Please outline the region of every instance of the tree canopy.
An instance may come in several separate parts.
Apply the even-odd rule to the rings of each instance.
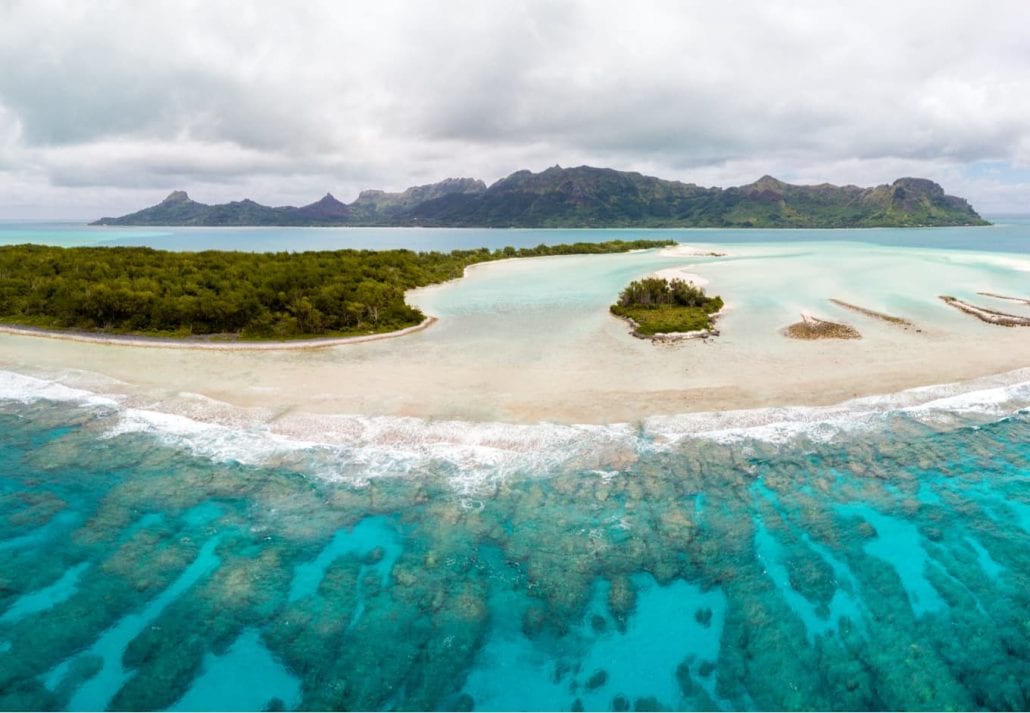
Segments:
[[[724,303],[720,296],[708,297],[703,288],[681,279],[669,280],[657,277],[646,277],[630,283],[620,294],[618,300],[610,309],[613,314],[630,320],[634,325],[634,333],[639,336],[648,336],[664,333],[676,333],[706,330],[711,327],[712,315],[722,309]]]
[[[192,253],[121,247],[64,248],[34,245],[0,246],[0,321],[49,328],[149,335],[226,335],[257,339],[286,339],[388,331],[418,324],[425,315],[404,302],[405,290],[457,278],[470,264],[512,257],[618,252],[669,245],[673,242],[640,240],[513,248],[418,253],[408,250],[353,250],[263,253],[209,251]]]

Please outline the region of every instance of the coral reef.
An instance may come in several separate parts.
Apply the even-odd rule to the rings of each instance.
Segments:
[[[660,447],[646,440],[622,470],[600,474],[573,467],[482,479],[479,491],[457,491],[452,469],[430,466],[358,485],[315,478],[303,468],[220,463],[177,450],[144,432],[97,438],[113,415],[50,405],[0,406],[0,453],[7,475],[0,499],[0,709],[224,707],[233,701],[216,697],[219,671],[265,671],[248,689],[259,707],[334,710],[527,709],[1027,709],[1030,674],[1030,491],[1030,414],[1022,412],[989,424],[933,426],[894,416],[887,428],[830,441],[720,443],[686,438]],[[64,572],[85,563],[75,578],[55,589]]]

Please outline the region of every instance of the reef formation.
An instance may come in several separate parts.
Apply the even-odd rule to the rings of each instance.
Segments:
[[[531,458],[503,470],[431,457],[395,470],[392,477],[367,477],[370,456],[346,450],[295,448],[257,465],[206,457],[150,433],[122,428],[117,408],[0,401],[0,456],[6,465],[0,538],[0,709],[148,709],[212,707],[395,710],[465,709],[1027,709],[1030,674],[1030,509],[1025,475],[1030,469],[1030,416],[1024,411],[998,421],[924,422],[898,413],[883,427],[828,440],[803,435],[782,444],[751,436],[731,441],[643,438],[629,451],[597,433],[581,456],[545,466]],[[248,670],[260,676],[227,699],[213,694],[218,677],[245,677]]]

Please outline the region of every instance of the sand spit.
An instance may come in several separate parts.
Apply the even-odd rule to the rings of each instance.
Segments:
[[[942,295],[938,297],[947,304],[976,317],[982,321],[992,324],[1009,327],[1018,326],[1030,326],[1030,317],[1008,314],[976,306],[946,295]]]
[[[541,258],[479,265],[464,279],[411,292],[408,303],[440,318],[434,327],[401,339],[372,341],[339,348],[278,350],[138,349],[21,334],[0,334],[0,370],[56,381],[61,385],[98,393],[131,407],[232,425],[243,419],[271,425],[304,441],[330,430],[334,439],[373,429],[387,416],[398,428],[377,441],[387,454],[417,419],[503,424],[631,424],[654,416],[741,409],[824,406],[855,398],[977,379],[1030,366],[1030,329],[988,329],[978,321],[939,307],[937,296],[962,283],[1006,295],[1026,295],[1024,274],[985,272],[981,265],[939,265],[917,251],[893,250],[886,256],[873,255],[865,246],[813,246],[814,260],[782,254],[781,247],[756,249],[753,258],[694,258],[662,258],[654,253],[626,256]],[[728,312],[716,322],[719,338],[666,345],[627,337],[629,326],[611,317],[607,307],[629,277],[691,263],[726,299]],[[925,333],[866,322],[867,317],[816,311],[831,294],[860,295],[871,289],[892,292],[921,311],[906,313]],[[808,340],[786,338],[781,331],[801,312],[853,325],[863,338]],[[767,298],[771,295],[791,295],[790,304]],[[349,413],[359,420],[332,421]],[[869,284],[870,273],[884,281]]]
[[[1030,299],[1002,295],[990,292],[978,292],[977,294],[993,298],[1017,303],[1026,305],[1030,305]]]
[[[860,333],[851,326],[817,318],[802,313],[802,321],[793,324],[783,329],[783,334],[789,338],[803,340],[842,339],[861,339]]]
[[[661,249],[660,254],[669,257],[725,257],[727,253],[709,250],[704,249],[688,245],[680,244],[681,245],[672,246]]]
[[[830,298],[830,302],[842,307],[864,315],[876,319],[907,328],[914,327],[912,322],[906,319],[879,312],[853,304],[834,298]]]
[[[667,268],[655,271],[649,276],[671,281],[676,280],[681,280],[702,288],[708,286],[710,281],[708,279],[689,271],[690,266],[687,267]]]
[[[167,338],[93,333],[80,331],[66,331],[11,325],[0,325],[0,333],[106,345],[172,349],[192,349],[226,351],[312,350],[396,338],[426,329],[438,320],[430,315],[418,325],[395,331],[351,337],[308,339],[288,341],[215,341],[203,338]]]

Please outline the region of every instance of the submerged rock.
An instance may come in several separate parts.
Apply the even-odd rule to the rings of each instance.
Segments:
[[[636,603],[636,592],[629,577],[625,575],[617,575],[611,579],[611,584],[608,598],[609,608],[621,631],[625,631],[627,620],[634,610]]]
[[[602,670],[597,670],[586,680],[586,689],[591,691],[599,688],[605,685],[608,679],[608,675],[606,671]]]

